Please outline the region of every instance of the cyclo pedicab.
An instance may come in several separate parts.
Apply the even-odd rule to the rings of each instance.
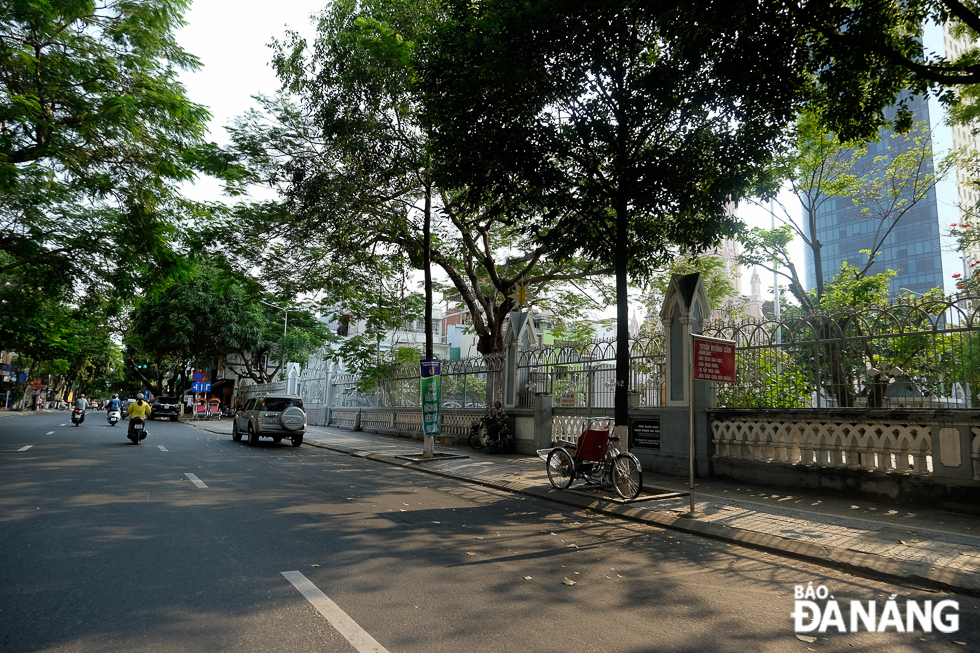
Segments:
[[[642,474],[639,460],[632,453],[620,453],[614,444],[621,438],[611,435],[611,419],[607,417],[590,417],[575,444],[563,443],[550,449],[541,449],[536,452],[545,462],[550,483],[557,489],[567,489],[576,478],[582,478],[589,485],[612,485],[619,496],[626,500],[634,500],[642,490]]]

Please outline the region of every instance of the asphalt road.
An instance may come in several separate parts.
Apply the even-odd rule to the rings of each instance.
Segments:
[[[571,651],[951,651],[980,650],[980,621],[976,599],[887,584],[696,537],[677,534],[307,446],[297,448],[264,440],[256,447],[168,422],[150,422],[148,439],[136,447],[125,438],[125,423],[109,428],[104,413],[91,412],[82,427],[73,427],[65,413],[0,418],[0,651],[388,651],[394,652]],[[826,585],[838,601],[884,602],[894,592],[899,602],[958,600],[958,632],[813,633],[815,642],[800,641],[793,633],[794,585]]]

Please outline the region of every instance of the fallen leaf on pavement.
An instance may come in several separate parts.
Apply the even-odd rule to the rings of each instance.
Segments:
[[[466,554],[471,556],[476,555],[475,552],[466,552]]]
[[[570,586],[575,585],[575,581],[572,580],[565,577],[562,582],[565,586],[566,585]]]
[[[797,639],[804,642],[811,643],[815,642],[817,638],[810,636],[796,634]]]
[[[318,567],[321,565],[317,564],[312,564],[309,566],[314,567]]]
[[[532,577],[530,576],[525,576],[524,579],[527,580],[532,580]]]

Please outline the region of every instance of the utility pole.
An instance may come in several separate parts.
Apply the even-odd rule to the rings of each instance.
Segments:
[[[285,315],[284,326],[284,342],[287,333],[288,319],[288,310],[282,307],[271,304],[260,299],[259,302],[273,308],[284,311]],[[281,351],[280,368],[281,373],[285,374],[284,363],[284,351]],[[283,344],[285,345],[285,341]]]

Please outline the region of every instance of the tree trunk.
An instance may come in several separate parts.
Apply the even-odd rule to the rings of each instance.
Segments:
[[[616,208],[616,242],[615,265],[617,313],[616,340],[616,379],[614,405],[615,426],[620,427],[628,427],[629,365],[630,360],[629,335],[627,270],[628,260],[627,248],[628,244],[628,209],[623,201]],[[620,445],[625,449],[625,440]]]
[[[839,408],[852,408],[855,403],[855,392],[844,365],[843,355],[840,349],[841,338],[833,330],[843,334],[847,323],[846,318],[842,323],[838,324],[832,320],[824,321],[820,327],[820,338],[825,341],[824,348],[826,352],[833,388],[833,394],[837,400]],[[838,329],[833,329],[834,325]]]
[[[426,184],[424,194],[425,200],[423,222],[423,235],[424,239],[423,250],[424,280],[425,303],[424,312],[425,346],[425,359],[433,359],[432,310],[432,287],[431,264],[431,212],[432,208],[431,185]]]
[[[810,206],[807,212],[808,226],[809,230],[811,255],[813,259],[814,265],[816,296],[816,306],[819,307],[824,293],[824,275],[822,263],[822,244],[817,236],[816,212],[816,207]]]

